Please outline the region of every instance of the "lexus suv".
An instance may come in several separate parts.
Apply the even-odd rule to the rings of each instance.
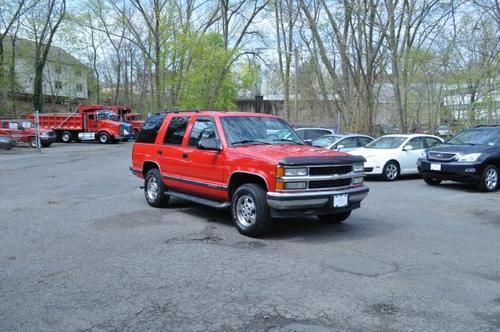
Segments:
[[[496,125],[489,126],[480,126],[470,129],[461,132],[444,144],[429,149],[424,152],[417,162],[418,170],[423,176],[424,181],[430,185],[438,185],[444,180],[450,180],[459,182],[476,184],[481,191],[489,192],[497,190],[499,186],[500,152],[500,126]]]

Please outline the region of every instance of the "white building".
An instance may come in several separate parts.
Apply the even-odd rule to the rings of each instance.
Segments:
[[[88,68],[78,60],[62,49],[58,47],[52,46],[49,52],[43,75],[43,93],[45,98],[50,99],[64,100],[71,99],[88,99]],[[15,78],[17,85],[17,93],[22,96],[28,97],[32,96],[35,73],[34,65],[35,43],[25,39],[20,39],[16,41],[16,55]],[[4,59],[6,68],[10,62],[12,48],[10,39],[4,40],[5,60]]]

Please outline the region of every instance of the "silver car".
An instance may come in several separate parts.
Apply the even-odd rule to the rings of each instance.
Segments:
[[[7,136],[1,135],[0,138],[0,149],[10,150],[11,149],[15,146],[17,145],[15,139],[14,140],[11,136]]]
[[[348,152],[356,148],[363,147],[375,139],[367,135],[353,134],[346,135],[334,134],[329,135],[325,135],[311,141],[311,145],[326,148],[331,150],[335,150],[344,152]]]

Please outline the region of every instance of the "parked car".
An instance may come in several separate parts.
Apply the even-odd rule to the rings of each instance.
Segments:
[[[16,142],[15,139],[10,136],[2,135],[0,135],[0,149],[10,150],[11,149],[16,146]]]
[[[324,148],[331,150],[335,150],[344,152],[348,152],[359,147],[363,147],[375,139],[371,137],[366,135],[353,134],[345,135],[333,134],[335,135],[325,135],[311,141],[311,145]]]
[[[350,151],[350,154],[363,156],[367,160],[364,167],[365,175],[381,175],[386,181],[393,181],[403,174],[418,174],[417,165],[417,160],[425,149],[432,147],[443,142],[441,138],[436,136],[419,134],[413,134],[409,135],[387,135],[380,137],[363,147]]]
[[[167,206],[170,197],[177,197],[216,208],[230,208],[233,222],[240,233],[249,236],[260,236],[271,226],[272,218],[288,218],[296,216],[313,215],[326,222],[341,223],[349,217],[353,209],[359,208],[362,200],[367,196],[369,189],[364,185],[363,172],[364,158],[341,152],[327,150],[306,145],[287,123],[280,118],[270,115],[255,113],[217,112],[203,111],[161,114],[151,117],[146,121],[133,146],[131,171],[140,178],[144,178],[144,192],[147,203],[153,207]],[[281,138],[276,134],[287,130],[289,138]]]
[[[437,126],[435,131],[435,135],[438,136],[445,138],[449,138],[454,135],[450,127],[446,125],[440,125],[438,126]]]
[[[31,148],[36,148],[36,131],[35,126],[32,120],[26,119],[14,120],[16,119],[4,119],[0,121],[0,134],[10,136],[15,139],[17,143],[27,143]],[[49,147],[56,139],[56,135],[54,131],[48,129],[40,128],[40,142],[43,147]]]
[[[335,134],[335,132],[333,129],[321,128],[295,128],[295,131],[304,141],[309,142],[324,135],[331,134]]]
[[[423,176],[424,181],[430,185],[438,185],[444,180],[450,180],[459,182],[476,184],[479,189],[483,191],[489,192],[497,190],[499,186],[500,154],[500,125],[493,125],[491,126],[480,126],[462,131],[445,144],[426,150],[418,161],[418,170]]]

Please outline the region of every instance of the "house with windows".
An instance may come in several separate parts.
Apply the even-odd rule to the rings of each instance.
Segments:
[[[88,98],[88,68],[76,58],[61,48],[53,46],[50,49],[43,74],[43,90],[44,98],[49,102],[63,103],[69,100],[74,101],[83,100]],[[15,43],[15,71],[16,93],[19,98],[26,100],[32,99],[33,91],[33,86],[35,75],[34,63],[35,57],[35,42],[24,39],[18,39]],[[12,45],[11,40],[4,41],[5,61],[5,65],[8,66],[11,60],[12,54]]]

